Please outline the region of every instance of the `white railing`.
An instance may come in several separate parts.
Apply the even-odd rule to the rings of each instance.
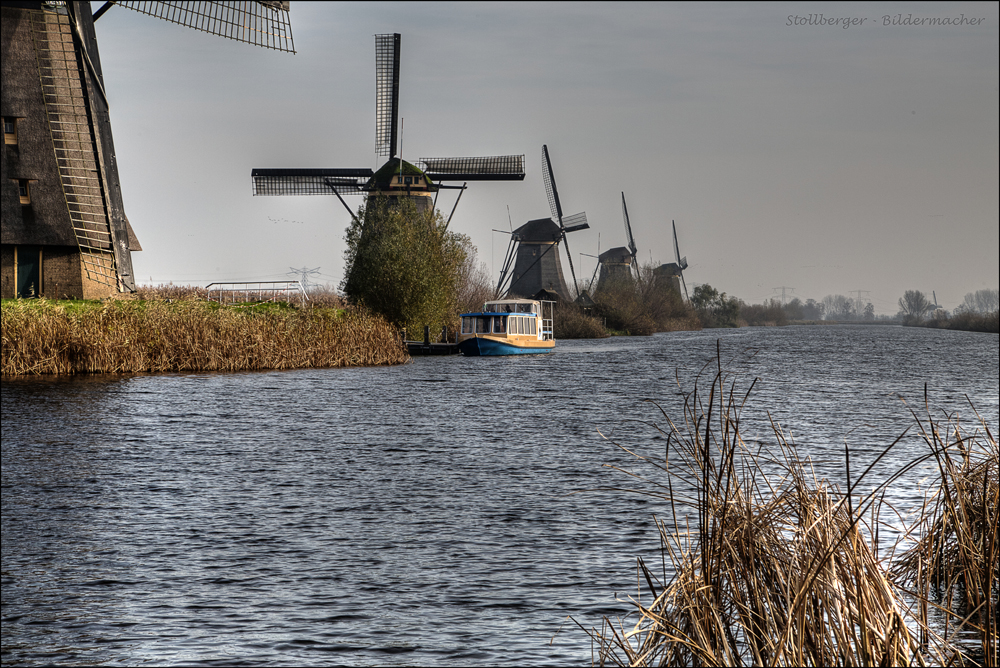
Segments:
[[[214,283],[207,286],[208,299],[214,301],[225,304],[255,302],[276,302],[280,301],[289,302],[297,299],[302,306],[308,301],[308,296],[300,281],[272,281],[270,282]]]

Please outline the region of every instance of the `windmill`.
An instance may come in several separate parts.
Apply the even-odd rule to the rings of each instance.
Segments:
[[[479,157],[422,158],[415,163],[404,162],[397,149],[397,133],[399,121],[400,34],[375,35],[376,41],[376,155],[390,158],[377,171],[367,168],[316,168],[294,169],[257,168],[252,170],[254,195],[336,195],[353,218],[354,214],[342,195],[380,194],[392,200],[404,197],[412,199],[420,210],[433,210],[439,189],[452,188],[464,191],[468,183],[459,186],[443,185],[449,181],[524,180],[523,155]],[[460,191],[455,207],[462,196]],[[454,206],[447,222],[454,213]]]
[[[108,2],[92,15],[89,2],[5,2],[2,8],[2,104],[4,140],[2,171],[2,232],[3,298],[33,294],[90,298],[135,290],[131,252],[141,250],[124,210],[94,22],[115,5],[216,35],[276,50],[294,52],[286,2],[270,0],[231,2],[146,2],[124,1]]]
[[[506,283],[511,281],[506,291],[508,295],[532,297],[543,290],[554,292],[563,300],[570,300],[577,293],[575,272],[568,246],[567,234],[589,228],[585,212],[564,216],[552,168],[547,145],[542,145],[543,177],[552,218],[534,219],[513,231],[497,288],[497,294],[503,294]],[[564,280],[558,247],[561,241],[566,248],[574,289],[572,294]]]
[[[656,269],[655,274],[658,278],[661,276],[670,281],[675,290],[680,294],[682,285],[685,299],[688,299],[688,294],[683,276],[683,270],[689,266],[686,257],[681,257],[677,240],[676,225],[672,220],[673,236],[673,243],[675,254],[675,262],[664,264]]]
[[[631,229],[624,193],[622,191],[622,211],[628,245],[614,248],[608,250],[598,256],[600,273],[597,285],[597,292],[607,286],[609,281],[614,282],[631,279],[633,269],[638,272],[636,257],[637,249]]]

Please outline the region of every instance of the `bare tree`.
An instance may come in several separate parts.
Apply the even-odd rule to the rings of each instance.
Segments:
[[[917,290],[907,290],[898,302],[904,324],[917,324],[921,322],[926,314],[934,307],[924,294]]]
[[[956,312],[983,313],[991,313],[998,310],[998,305],[1000,305],[1000,292],[996,289],[986,289],[966,294],[963,302],[956,310]]]
[[[829,320],[847,320],[855,317],[853,301],[843,295],[837,295],[827,295],[821,302],[824,307],[825,317]]]

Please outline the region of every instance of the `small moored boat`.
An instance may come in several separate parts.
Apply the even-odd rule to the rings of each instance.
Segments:
[[[486,302],[482,312],[461,314],[462,324],[457,346],[464,355],[474,356],[543,353],[553,351],[555,343],[553,333],[554,302],[522,299],[510,299]]]

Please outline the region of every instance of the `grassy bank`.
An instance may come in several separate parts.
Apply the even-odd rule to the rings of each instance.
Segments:
[[[661,497],[671,511],[656,520],[661,540],[662,570],[638,560],[639,594],[629,600],[636,608],[632,618],[603,620],[602,628],[587,630],[597,645],[599,665],[797,665],[997,665],[998,561],[1000,557],[997,439],[984,427],[969,435],[955,421],[940,425],[929,418],[916,421],[930,451],[878,484],[866,479],[869,469],[851,472],[850,450],[845,450],[846,486],[817,478],[776,424],[773,447],[743,441],[738,424],[744,396],[726,387],[720,367],[707,398],[696,390],[687,396],[683,418],[676,423],[664,414],[658,457],[645,457],[626,451],[652,466],[650,477],[629,473],[651,484],[649,495]],[[884,498],[886,490],[914,466],[937,460],[940,477],[922,509],[891,509]],[[901,513],[912,510],[917,514],[901,541],[887,550],[878,540],[879,528],[897,523]],[[884,449],[876,462],[891,450],[895,442]],[[907,551],[902,541],[916,543]],[[982,647],[969,647],[975,637]]]
[[[49,374],[208,371],[233,371],[398,364],[409,358],[395,330],[381,318],[362,311],[345,311],[334,309],[299,309],[280,304],[234,307],[224,307],[211,302],[188,300],[171,302],[134,300],[102,302],[30,300],[7,300],[0,305],[2,320],[2,376]]]

